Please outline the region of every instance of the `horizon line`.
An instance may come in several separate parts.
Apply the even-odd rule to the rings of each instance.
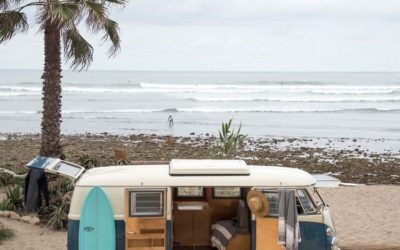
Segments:
[[[200,73],[205,72],[210,73],[214,72],[215,73],[400,73],[400,71],[386,70],[326,70],[313,70],[315,71],[309,70],[166,70],[146,69],[142,70],[134,69],[119,70],[111,69],[91,69],[79,71],[77,70],[66,69],[61,71],[81,73],[81,72],[98,71],[102,71],[107,72],[111,71],[116,72],[167,72],[165,73],[172,72],[179,72],[196,73]],[[43,71],[43,69],[13,69],[1,68],[0,71]]]

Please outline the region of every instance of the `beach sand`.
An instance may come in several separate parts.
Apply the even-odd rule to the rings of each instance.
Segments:
[[[330,205],[337,233],[339,244],[346,249],[385,249],[391,247],[390,249],[400,249],[400,186],[383,186],[374,185],[370,186],[343,187],[328,189],[320,189],[320,192],[326,202]]]
[[[66,249],[67,243],[67,235],[66,231],[55,231],[50,229],[46,226],[42,226],[32,225],[26,223],[5,218],[0,218],[0,222],[14,231],[15,236],[10,240],[5,241],[1,246],[0,244],[0,249],[9,250],[49,250]]]
[[[400,186],[374,186],[341,187],[332,189],[320,189],[320,193],[331,208],[339,242],[342,249],[350,249],[354,250],[359,249],[374,250],[383,249],[400,249],[400,218],[399,214],[400,200]],[[17,250],[36,250],[66,249],[67,235],[66,231],[55,231],[42,226],[35,226],[20,222],[4,218],[0,218],[0,222],[15,230],[16,237],[0,246],[0,249]]]

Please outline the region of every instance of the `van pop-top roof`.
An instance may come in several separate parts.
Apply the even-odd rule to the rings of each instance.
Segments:
[[[221,174],[221,171],[217,174],[192,174],[170,175],[170,167],[167,163],[163,165],[134,165],[120,166],[100,167],[89,170],[83,174],[76,184],[76,187],[90,187],[94,186],[113,187],[143,187],[194,186],[202,186],[206,187],[223,186],[264,187],[305,187],[315,185],[316,181],[312,175],[302,170],[294,168],[245,165],[248,170],[248,174],[243,175],[235,174]]]

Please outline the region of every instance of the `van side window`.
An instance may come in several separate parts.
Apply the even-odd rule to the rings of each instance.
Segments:
[[[213,197],[218,198],[240,198],[241,196],[241,191],[240,187],[215,187],[213,190]]]
[[[150,217],[163,216],[163,191],[132,191],[129,193],[130,203],[130,207],[129,209],[131,217]]]
[[[317,210],[307,191],[302,189],[298,189],[297,192],[298,199],[299,199],[305,213],[308,214],[312,214],[317,212]]]
[[[268,201],[269,205],[269,211],[268,216],[276,217],[279,216],[279,200],[278,193],[275,191],[265,191],[263,192]]]
[[[176,190],[176,197],[179,198],[194,198],[201,199],[205,198],[205,189],[202,187],[178,187]]]
[[[279,197],[278,192],[274,191],[265,191],[263,192],[267,199],[269,203],[269,211],[268,216],[273,217],[278,217],[279,215]],[[299,199],[299,195],[297,195],[296,198],[296,202],[297,210],[299,215],[304,214],[304,210]]]

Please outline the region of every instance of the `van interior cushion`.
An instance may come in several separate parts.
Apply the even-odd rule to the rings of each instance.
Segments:
[[[244,200],[239,200],[237,208],[237,213],[236,218],[234,218],[238,224],[239,227],[241,231],[241,233],[248,233],[249,231],[249,210]]]

